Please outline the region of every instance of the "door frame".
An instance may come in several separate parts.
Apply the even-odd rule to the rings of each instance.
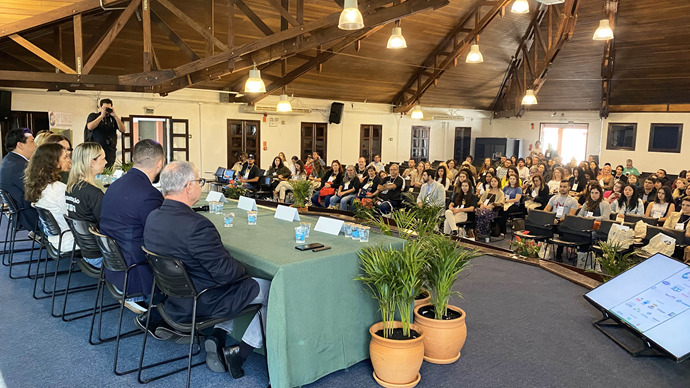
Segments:
[[[226,168],[232,168],[233,164],[231,157],[231,146],[230,142],[231,136],[230,131],[230,127],[233,122],[237,122],[241,123],[242,127],[242,140],[241,151],[246,152],[246,142],[245,127],[247,122],[256,123],[257,133],[256,132],[257,142],[257,149],[255,153],[255,165],[261,166],[260,162],[261,146],[261,120],[256,120],[234,119],[230,118],[226,120],[226,162],[227,164]]]

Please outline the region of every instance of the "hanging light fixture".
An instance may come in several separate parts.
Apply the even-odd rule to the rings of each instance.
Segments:
[[[416,105],[411,112],[411,118],[414,119],[419,119],[419,120],[423,119],[424,115],[420,105]]]
[[[525,95],[522,100],[522,105],[533,105],[537,104],[537,100],[533,90],[532,89],[528,89],[525,94]]]
[[[266,92],[265,84],[261,78],[260,72],[257,68],[255,63],[253,69],[249,71],[249,77],[245,84],[245,90],[244,88],[245,93],[262,93]]]
[[[402,32],[400,25],[400,20],[395,21],[395,27],[393,27],[391,35],[387,43],[387,49],[394,49],[405,48],[407,47],[405,38],[403,37]]]
[[[471,44],[471,49],[466,58],[466,63],[482,63],[483,61],[483,57],[480,51],[479,50],[479,45],[477,44],[473,44],[472,46]]]
[[[610,24],[608,19],[603,19],[599,21],[599,26],[595,32],[593,36],[593,40],[609,40],[614,38],[612,28],[611,30]]]
[[[361,13],[358,8],[357,0],[344,0],[344,8],[340,15],[339,21],[338,28],[344,30],[355,30],[362,29],[364,26],[363,18]]]
[[[276,107],[277,112],[290,112],[292,111],[292,107],[287,95],[283,93],[283,94],[280,95],[279,100]]]
[[[522,14],[529,13],[529,4],[527,0],[515,0],[511,8],[511,12],[513,13]]]

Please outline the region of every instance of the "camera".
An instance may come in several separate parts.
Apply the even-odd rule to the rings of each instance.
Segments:
[[[108,107],[105,109],[106,113],[111,114],[112,114],[113,110],[113,109]]]

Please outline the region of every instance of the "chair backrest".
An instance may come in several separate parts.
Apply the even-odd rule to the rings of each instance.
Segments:
[[[0,198],[7,207],[10,214],[16,214],[20,211],[16,203],[10,194],[4,190],[0,190]]]
[[[684,244],[685,236],[685,230],[679,230],[668,228],[653,226],[648,226],[646,235],[644,239],[646,241],[648,241],[658,234],[661,233],[673,238],[676,240],[676,245]]]
[[[591,240],[591,230],[593,229],[594,219],[571,215],[566,215],[565,219],[560,223],[559,230],[561,237],[567,240],[576,240],[580,241]]]
[[[529,211],[525,220],[526,227],[528,224],[532,225],[544,227],[546,225],[553,225],[555,221],[556,214],[552,212],[548,212],[546,211],[533,209]]]
[[[65,216],[64,217],[71,230],[75,240],[81,251],[82,257],[89,258],[95,258],[100,257],[100,250],[94,235],[90,233],[89,229],[93,224],[87,221],[78,220]]]
[[[44,233],[48,236],[53,236],[57,237],[61,235],[61,230],[59,225],[54,217],[50,211],[44,208],[38,206],[34,206],[38,214],[39,218],[40,224]]]
[[[179,260],[175,258],[163,256],[150,251],[141,246],[147,257],[148,262],[152,269],[154,274],[154,281],[161,292],[169,296],[180,298],[191,298],[195,297],[196,293],[193,283],[185,268],[183,263]]]
[[[624,217],[624,222],[636,223],[641,220],[645,223],[649,225],[656,226],[657,224],[658,219],[656,218],[649,217],[637,215],[627,214]]]
[[[89,228],[89,232],[94,236],[98,247],[103,257],[103,265],[107,269],[114,272],[121,272],[126,270],[127,266],[122,253],[116,241],[108,236],[101,234],[95,225],[91,225]]]

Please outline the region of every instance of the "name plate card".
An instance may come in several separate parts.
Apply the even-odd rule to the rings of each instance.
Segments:
[[[247,211],[258,211],[255,199],[246,197],[244,196],[240,196],[238,206],[239,209]]]
[[[315,231],[321,232],[332,235],[337,236],[343,228],[344,224],[344,220],[339,220],[327,217],[319,217],[319,218],[314,228]]]
[[[295,208],[282,205],[278,205],[274,218],[278,219],[292,222],[293,221],[300,221],[300,218],[297,209]]]
[[[210,191],[212,192],[209,192],[206,198],[207,203],[208,202],[227,202],[227,200],[223,194],[223,193],[215,191]]]

